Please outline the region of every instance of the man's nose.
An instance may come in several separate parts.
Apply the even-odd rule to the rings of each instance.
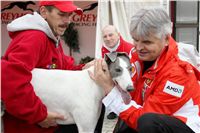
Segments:
[[[70,23],[70,17],[68,16],[64,16],[63,18],[63,22],[66,23]]]
[[[106,40],[110,40],[110,37],[108,36],[107,35]]]
[[[138,50],[142,50],[144,47],[144,45],[140,42],[138,42],[134,45],[136,45],[136,49]]]

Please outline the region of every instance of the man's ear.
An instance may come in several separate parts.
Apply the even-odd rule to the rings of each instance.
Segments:
[[[166,41],[165,46],[167,46],[169,45],[169,42],[171,35],[169,34],[168,33],[165,37],[165,43]]]
[[[46,8],[44,7],[46,6],[41,6],[39,9],[40,14],[45,20],[47,18],[47,14],[48,12]]]
[[[120,33],[119,32],[117,33],[120,38]]]

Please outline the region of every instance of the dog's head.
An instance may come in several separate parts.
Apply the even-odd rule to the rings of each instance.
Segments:
[[[122,53],[114,52],[113,53],[109,53],[105,55],[105,60],[108,66],[108,68],[110,72],[112,78],[114,82],[118,85],[125,91],[132,91],[133,89],[133,84],[131,78],[132,67],[130,63],[130,60],[127,54],[126,53]]]

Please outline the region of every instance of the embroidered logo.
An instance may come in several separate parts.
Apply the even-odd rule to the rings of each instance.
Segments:
[[[131,64],[132,68],[131,73],[131,77],[133,77],[136,73],[135,65],[133,63]]]
[[[165,85],[163,92],[164,92],[171,95],[178,97],[181,97],[183,93],[184,89],[184,86],[178,84],[168,81],[167,82]]]
[[[46,68],[49,69],[55,69],[57,67],[56,64],[49,64],[51,65],[47,65]]]
[[[152,80],[150,79],[146,79],[145,82],[147,86],[150,86],[152,82]]]
[[[57,67],[56,63],[57,65],[57,59],[53,57],[52,59],[52,63],[47,65],[46,68],[49,69],[56,69]]]

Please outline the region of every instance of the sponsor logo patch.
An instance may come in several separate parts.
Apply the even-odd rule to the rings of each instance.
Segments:
[[[184,87],[184,86],[178,84],[168,81],[167,82],[164,88],[163,92],[164,92],[171,95],[178,97],[181,97],[183,93]]]
[[[133,63],[131,64],[132,66],[132,71],[131,69],[132,73],[131,71],[131,77],[133,77],[136,73],[135,65]]]

